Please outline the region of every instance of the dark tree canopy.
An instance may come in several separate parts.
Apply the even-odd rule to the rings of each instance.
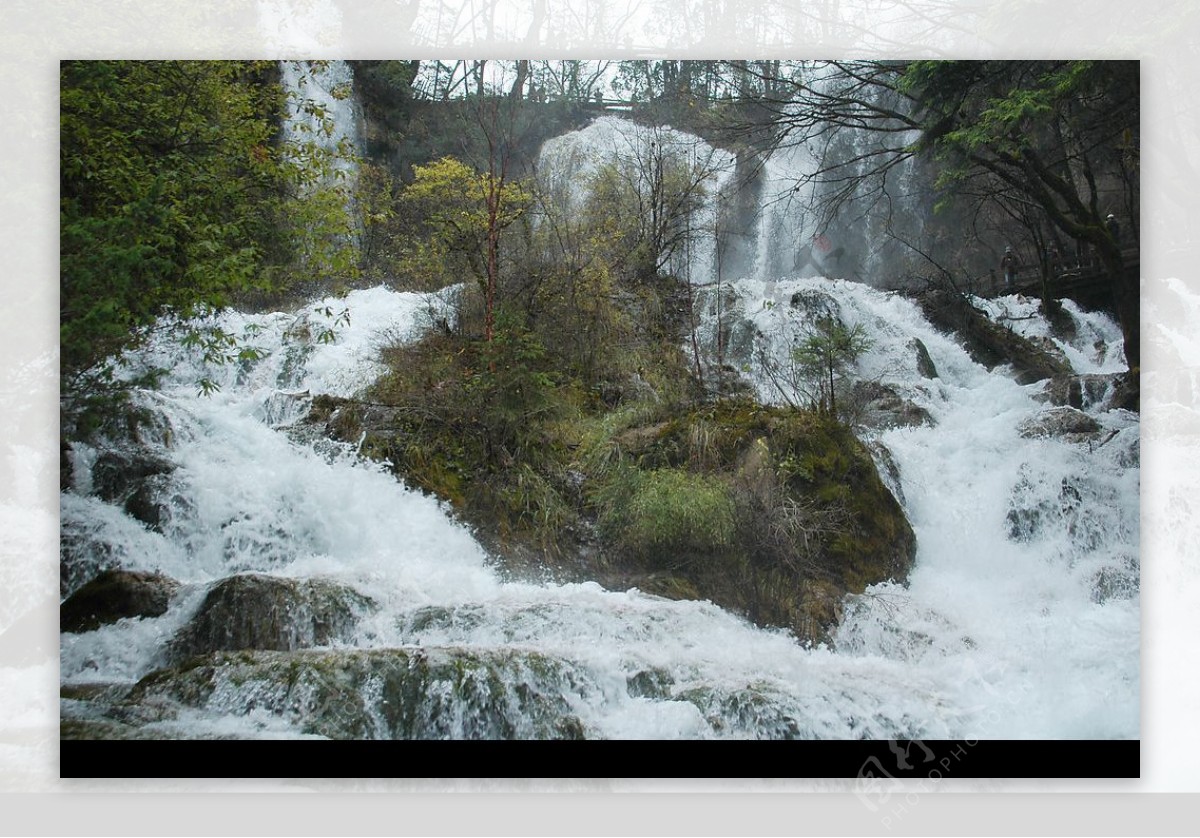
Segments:
[[[963,190],[981,178],[998,184],[996,195],[1033,207],[1053,239],[1063,236],[1094,249],[1109,278],[1116,309],[1124,331],[1126,356],[1131,368],[1138,366],[1138,283],[1123,262],[1122,243],[1113,236],[1105,219],[1111,214],[1124,220],[1134,241],[1139,227],[1139,64],[1131,61],[1019,61],[1011,62],[917,62],[907,67],[901,82],[903,90],[914,98],[922,131],[919,149],[933,155],[941,166],[940,186]]]
[[[815,215],[825,224],[848,212],[861,216],[872,206],[896,197],[900,166],[915,158],[930,166],[940,208],[966,200],[992,206],[994,212],[1020,221],[1036,250],[1064,238],[1091,250],[1104,267],[1124,333],[1129,366],[1138,366],[1138,280],[1124,265],[1121,245],[1110,232],[1105,218],[1113,213],[1128,232],[1125,243],[1136,242],[1139,225],[1139,63],[1131,61],[864,61],[811,63],[772,72],[745,62],[727,62],[730,74],[750,74],[759,80],[753,91],[754,110],[744,109],[728,130],[777,148],[804,146],[818,162],[798,186],[810,187]]]

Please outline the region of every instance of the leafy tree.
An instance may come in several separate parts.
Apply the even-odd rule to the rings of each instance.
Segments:
[[[344,257],[351,227],[344,200],[330,199],[331,155],[314,151],[304,154],[279,142],[278,133],[286,96],[274,77],[275,62],[180,61],[66,61],[61,64],[60,227],[60,329],[62,368],[68,386],[87,386],[80,376],[111,356],[138,342],[165,312],[185,319],[204,310],[223,307],[250,294],[278,291],[296,278],[297,253],[307,254],[305,269],[315,274],[352,267]],[[220,354],[228,336],[214,335],[208,345]]]
[[[503,231],[524,215],[531,197],[520,184],[492,172],[478,173],[459,160],[447,156],[426,166],[414,166],[414,181],[401,195],[402,211],[411,224],[412,235],[407,257],[401,269],[443,284],[457,279],[465,268],[476,280],[485,301],[485,339],[491,340],[494,330],[499,274],[500,242]]]
[[[692,216],[701,207],[709,186],[721,168],[721,158],[711,149],[701,153],[695,142],[660,127],[644,134],[630,137],[628,150],[601,165],[587,181],[584,214],[600,228],[617,233],[613,241],[623,255],[613,254],[613,263],[624,263],[630,276],[644,280],[671,268],[674,260],[684,253],[689,242],[707,232],[694,227]]]
[[[991,177],[1039,209],[1048,225],[1070,238],[1094,249],[1105,269],[1124,334],[1126,358],[1131,368],[1138,367],[1138,278],[1125,268],[1121,246],[1106,228],[1105,217],[1111,212],[1127,219],[1136,239],[1138,194],[1139,65],[1128,61],[1100,62],[1090,61],[1022,62],[915,62],[906,69],[900,87],[916,99],[922,134],[919,148],[931,152],[942,165],[941,185],[957,188],[981,177]]]
[[[862,354],[870,349],[872,343],[861,324],[849,328],[836,317],[822,317],[816,320],[807,336],[793,351],[793,359],[797,364],[801,374],[816,382],[818,410],[836,418],[835,384],[857,361]]]

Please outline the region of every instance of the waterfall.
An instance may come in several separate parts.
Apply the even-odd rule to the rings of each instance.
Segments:
[[[667,127],[649,128],[618,117],[604,116],[582,129],[546,141],[539,156],[538,170],[567,213],[581,210],[596,177],[606,165],[617,167],[642,207],[653,201],[654,179],[667,180],[675,176],[700,198],[697,207],[674,221],[684,229],[676,231],[679,241],[665,267],[671,273],[698,286],[713,282],[717,275],[718,251],[715,234],[721,225],[738,223],[725,218],[730,210],[721,204],[727,185],[736,181],[737,161],[732,153],[715,148],[698,137]]]
[[[849,198],[833,220],[825,219],[818,206],[831,188],[805,181],[805,177],[822,165],[808,146],[786,146],[767,154],[742,148],[737,154],[715,147],[698,137],[670,128],[650,128],[615,116],[604,116],[584,128],[547,141],[539,156],[539,172],[557,190],[566,209],[578,212],[589,193],[590,180],[605,163],[623,166],[645,186],[649,155],[657,148],[690,163],[700,174],[703,204],[686,218],[689,234],[668,267],[671,272],[701,287],[718,279],[750,276],[763,280],[789,276],[853,277],[877,286],[900,279],[899,272],[889,270],[905,252],[894,236],[918,240],[926,211],[915,186],[920,176],[914,160],[905,160],[887,175],[886,195],[882,198],[872,189],[868,195]],[[869,166],[870,138],[855,137],[835,143],[826,153],[841,159],[861,161],[850,166],[860,172]]]
[[[282,135],[289,154],[300,163],[322,174],[319,179],[301,184],[302,190],[325,188],[334,190],[349,217],[352,230],[349,238],[356,250],[360,245],[362,228],[355,193],[358,176],[358,162],[363,156],[362,109],[354,87],[353,71],[347,61],[340,60],[279,62],[281,78],[287,97],[287,115],[282,124]]]
[[[1087,439],[1041,434],[1039,422],[1055,410],[1040,400],[1045,382],[1021,386],[1000,369],[990,372],[973,361],[961,346],[929,325],[913,302],[853,282],[811,278],[767,282],[747,278],[733,283],[724,314],[734,334],[725,341],[727,364],[746,371],[760,399],[769,402],[802,401],[786,374],[792,350],[814,317],[832,314],[849,326],[861,326],[873,343],[854,373],[862,379],[885,384],[931,417],[931,422],[868,432],[867,439],[881,455],[880,471],[899,474],[894,488],[918,537],[918,557],[907,586],[883,583],[852,599],[834,642],[837,655],[876,660],[903,660],[941,684],[954,704],[984,706],[984,737],[1092,737],[1137,736],[1139,672],[1139,425],[1136,413],[1102,409],[1104,380],[1123,369],[1120,329],[1109,317],[1063,303],[1076,328],[1072,341],[1058,340],[1036,312],[1037,303],[1014,297],[977,303],[1030,338],[1052,341],[1080,373],[1094,377],[1099,388],[1085,408],[1098,427]],[[716,324],[708,304],[702,336],[710,354],[716,349]],[[922,373],[914,339],[925,345],[937,377]]]
[[[880,165],[894,150],[915,142],[919,135],[894,123],[886,141],[873,131],[832,128],[817,140],[800,143],[783,134],[776,148],[758,154],[760,167],[756,262],[744,275],[766,280],[787,276],[820,276],[856,279],[878,287],[900,287],[906,278],[902,265],[912,254],[906,243],[920,241],[929,206],[929,185],[921,186],[921,172],[914,156],[901,156],[895,164]],[[837,100],[838,73],[817,65],[805,69],[807,84],[817,100]],[[801,98],[782,107],[781,122],[793,119],[803,125],[809,117],[805,110],[829,106],[825,101],[810,105]],[[892,110],[896,103],[879,100],[880,111]],[[854,92],[853,96],[870,95],[882,98],[895,94]],[[895,147],[885,153],[883,145]]]
[[[317,396],[357,396],[384,370],[375,360],[380,347],[416,339],[439,321],[453,321],[456,289],[425,295],[366,288],[289,313],[220,314],[219,326],[258,349],[235,364],[211,368],[194,348],[156,341],[124,359],[121,374],[131,384],[158,370],[159,387],[133,390],[138,419],[129,434],[71,447],[72,485],[62,494],[63,595],[74,594],[101,570],[114,568],[168,578],[174,591],[161,613],[62,633],[63,728],[92,735],[191,738],[808,738],[812,739],[1133,738],[1139,737],[1138,417],[1104,407],[1102,382],[1120,367],[1120,331],[1108,318],[1067,305],[1076,337],[1063,341],[1018,297],[988,303],[988,314],[1051,344],[1098,384],[1083,408],[1096,429],[1075,435],[1045,432],[1044,383],[1020,386],[1002,367],[990,372],[928,323],[912,302],[861,284],[818,277],[747,277],[726,283],[720,324],[710,287],[700,296],[700,335],[710,354],[724,328],[726,361],[768,402],[803,398],[780,373],[815,311],[833,315],[871,337],[854,375],[886,385],[929,417],[927,422],[874,429],[867,436],[918,537],[918,559],[907,583],[881,583],[850,599],[832,644],[809,649],[783,631],[762,629],[708,602],[676,601],[590,583],[537,584],[506,579],[449,507],[403,484],[354,449],[306,429],[302,419]],[[597,163],[595,140],[625,127],[603,122],[547,145],[566,178],[580,178]],[[715,249],[692,248],[690,273],[715,270]],[[196,392],[202,378],[221,385],[207,396]],[[259,641],[252,652],[236,641],[252,631]],[[913,349],[919,340],[936,372]]]
[[[280,61],[281,78],[288,98],[288,115],[283,124],[284,140],[297,149],[310,144],[334,157],[335,171],[351,179],[356,171],[355,158],[362,155],[361,127],[362,123],[361,106],[355,93],[352,70],[345,60],[325,61]]]
[[[227,315],[225,330],[251,335],[262,357],[233,368],[209,370],[185,348],[159,344],[127,359],[130,379],[151,367],[171,370],[161,389],[136,396],[147,419],[135,441],[113,441],[109,447],[74,446],[74,487],[62,497],[62,528],[79,579],[103,566],[165,574],[182,587],[164,614],[62,635],[61,677],[68,692],[82,697],[123,683],[140,700],[152,694],[159,707],[146,732],[182,737],[344,735],[345,714],[357,714],[356,736],[581,735],[604,738],[951,736],[964,724],[958,708],[943,704],[936,685],[896,664],[807,651],[782,632],[764,631],[705,602],[669,601],[635,591],[606,591],[595,584],[543,585],[502,581],[468,531],[437,501],[407,488],[345,448],[314,447],[267,420],[269,402],[282,393],[301,398],[360,391],[371,348],[385,340],[410,339],[448,311],[448,299],[374,289],[352,292],[343,302],[351,316],[334,344],[312,338],[330,302],[317,302],[299,314]],[[194,667],[167,679],[145,678],[178,659],[173,646],[205,619],[204,605],[223,584],[264,577],[289,592],[301,583],[323,584],[343,598],[348,616],[342,633],[310,650],[293,651],[290,666],[303,670],[299,685],[282,677],[280,652],[243,655],[212,671]],[[137,455],[168,464],[153,493],[163,512],[155,528],[133,518],[119,503],[95,495],[100,461]],[[323,674],[336,665],[354,685],[350,705],[320,709],[333,700]],[[394,719],[376,702],[396,690],[406,694],[411,715]],[[221,374],[221,391],[198,397],[196,373]],[[80,697],[65,703],[66,716],[94,713]],[[851,693],[853,707],[837,709],[831,696]]]

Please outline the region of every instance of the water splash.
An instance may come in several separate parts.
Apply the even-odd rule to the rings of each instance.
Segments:
[[[1135,414],[1090,407],[1100,430],[1085,442],[1041,438],[1027,430],[1048,408],[1038,398],[1045,383],[1022,386],[1003,374],[979,367],[953,340],[931,328],[913,302],[855,283],[816,278],[734,282],[726,316],[737,318],[742,338],[726,342],[726,362],[743,370],[763,401],[796,402],[805,398],[779,376],[815,314],[835,314],[848,326],[862,326],[873,346],[859,361],[856,376],[884,383],[928,413],[932,423],[868,432],[868,438],[886,450],[899,468],[901,496],[918,540],[919,554],[908,585],[881,584],[852,600],[835,642],[837,653],[873,659],[906,660],[939,683],[953,705],[973,711],[983,736],[1136,736],[1138,728],[1138,539],[1139,527],[1138,422]],[[1120,329],[1108,317],[1065,306],[1075,325],[1073,341],[1057,339],[1031,303],[1008,297],[983,306],[994,316],[1018,317],[1022,333],[1051,340],[1084,371],[1099,374],[1121,372]],[[921,374],[912,339],[922,341],[939,374],[933,380]],[[717,325],[707,316],[702,333],[712,358]]]

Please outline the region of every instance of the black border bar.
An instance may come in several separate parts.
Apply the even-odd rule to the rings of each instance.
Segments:
[[[611,778],[614,765],[641,772],[636,778],[758,778],[768,766],[785,766],[787,778],[852,778],[869,794],[909,779],[933,783],[964,778],[980,779],[1140,778],[1140,740],[1050,740],[716,741],[597,741],[586,742],[482,741],[147,740],[61,740],[60,745],[60,776],[64,778],[409,778],[405,771],[420,770],[422,777],[454,778],[475,777],[524,779],[532,768],[543,777]]]

